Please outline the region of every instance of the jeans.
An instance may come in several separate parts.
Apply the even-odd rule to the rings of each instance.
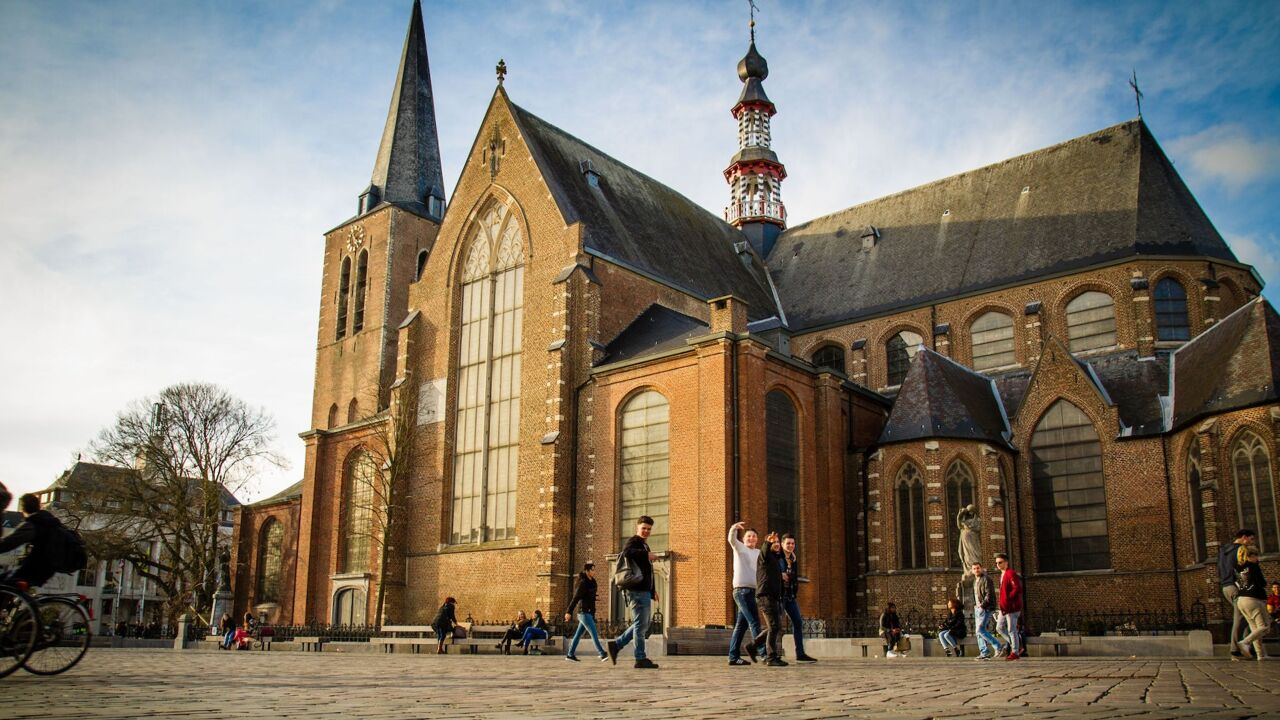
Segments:
[[[733,597],[737,610],[735,623],[730,643],[729,654],[730,662],[741,658],[741,645],[745,632],[749,629],[751,640],[754,644],[754,638],[761,633],[759,623],[757,618],[758,612],[754,588],[741,587],[733,589]]]
[[[938,632],[937,638],[941,645],[946,649],[954,649],[958,646],[958,642],[952,638],[951,631],[947,630],[942,630]]]
[[[577,617],[579,624],[571,640],[568,648],[567,655],[571,657],[575,656],[577,647],[585,632],[589,632],[598,653],[603,658],[606,654],[600,642],[597,627],[592,613],[578,612]]]
[[[803,621],[797,599],[794,597],[783,599],[782,606],[783,611],[789,618],[792,626],[796,655],[798,657],[805,657],[802,625]]]
[[[755,637],[757,648],[763,643],[766,651],[766,656],[768,660],[780,659],[781,616],[782,612],[781,601],[775,598],[762,597],[757,600],[761,612],[764,628],[760,636]]]
[[[235,635],[236,627],[233,625],[227,628],[223,640],[223,644],[224,648],[230,649]]]
[[[539,628],[529,627],[524,632],[521,641],[522,644],[527,646],[531,639],[546,639],[548,636],[547,631]]]
[[[1239,590],[1234,584],[1229,584],[1222,587],[1222,592],[1224,596],[1233,609],[1233,615],[1230,635],[1229,636],[1229,649],[1232,651],[1238,651],[1238,641],[1242,634],[1242,614],[1238,606],[1237,601]]]
[[[994,655],[1001,645],[988,628],[988,622],[992,612],[975,605],[975,631],[980,655]]]
[[[623,595],[634,618],[633,623],[615,640],[619,651],[634,639],[635,643],[635,658],[639,660],[647,657],[645,653],[645,636],[651,621],[653,596],[648,590],[636,591],[626,590]]]
[[[1009,639],[1011,653],[1020,654],[1022,653],[1021,639],[1018,627],[1018,624],[1021,611],[1006,613],[1002,612],[998,615],[997,622],[997,631]]]

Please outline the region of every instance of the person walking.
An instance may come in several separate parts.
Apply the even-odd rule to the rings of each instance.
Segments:
[[[947,602],[948,608],[948,614],[938,629],[938,640],[943,647],[947,657],[962,657],[964,653],[961,642],[967,635],[967,628],[960,600],[951,597]]]
[[[1238,567],[1243,563],[1240,553],[1246,546],[1254,544],[1257,535],[1250,529],[1241,529],[1236,532],[1234,542],[1223,546],[1219,553],[1217,561],[1218,578],[1223,595],[1232,609],[1232,621],[1228,644],[1230,655],[1237,659],[1243,657],[1238,641],[1242,634],[1242,616],[1236,602],[1240,590],[1236,584]]]
[[[437,639],[437,654],[446,654],[445,640],[452,637],[456,623],[456,599],[449,595],[445,600],[431,624],[434,633]]]
[[[993,580],[984,570],[980,563],[974,562],[971,567],[974,578],[974,599],[975,633],[979,647],[979,655],[974,659],[987,661],[1002,651],[1001,644],[992,634],[988,626],[992,613],[997,607],[998,598]]]
[[[1240,641],[1240,647],[1245,648],[1252,647],[1254,659],[1261,661],[1266,657],[1263,647],[1262,638],[1270,631],[1270,617],[1267,611],[1267,584],[1259,563],[1259,549],[1252,545],[1244,548],[1245,562],[1240,566],[1237,584],[1239,592],[1236,603],[1241,614],[1248,623],[1251,632]],[[1232,656],[1232,660],[1240,660],[1241,657]],[[1247,656],[1242,651],[1242,657]]]
[[[627,541],[620,554],[619,565],[625,562],[638,571],[634,584],[622,588],[625,600],[633,618],[632,624],[619,636],[607,644],[607,653],[612,663],[616,665],[618,652],[631,642],[635,641],[635,669],[658,669],[658,665],[648,658],[645,652],[645,637],[652,618],[652,607],[657,598],[653,574],[653,562],[657,560],[657,555],[650,550],[647,541],[652,532],[654,521],[650,516],[641,516],[637,522],[636,534]]]
[[[566,660],[577,662],[576,651],[579,643],[585,632],[589,632],[601,661],[607,660],[608,656],[601,643],[594,617],[597,597],[597,582],[594,578],[594,563],[586,562],[579,576],[569,605],[564,617],[566,622],[570,622],[576,607],[578,624],[570,642],[565,656]]]
[[[750,665],[741,657],[742,643],[745,635],[749,630],[750,634],[746,649],[753,664],[758,655],[754,639],[762,633],[757,619],[758,611],[756,599],[757,565],[760,552],[758,534],[755,529],[746,528],[744,522],[737,522],[728,529],[728,541],[733,553],[732,594],[736,609],[735,621],[729,648],[729,666]],[[738,539],[738,532],[742,532],[742,540]]]
[[[902,627],[895,603],[889,601],[879,619],[879,633],[884,642],[884,657],[889,658],[897,658],[899,654],[896,649],[902,637]]]
[[[791,624],[797,662],[813,663],[817,660],[809,656],[804,652],[803,620],[798,603],[799,571],[795,537],[788,532],[781,537],[782,556],[781,560],[783,587],[782,598],[782,610],[788,617]]]
[[[765,545],[758,558],[756,575],[757,579],[756,599],[760,610],[764,627],[761,635],[754,638],[757,646],[764,645],[766,656],[765,665],[771,667],[782,667],[790,664],[781,659],[780,646],[783,586],[782,571],[782,548],[777,532],[770,532],[765,539]]]
[[[999,614],[997,620],[997,631],[1003,634],[1009,641],[1009,652],[1005,660],[1018,660],[1023,653],[1023,649],[1019,627],[1019,620],[1024,604],[1024,585],[1021,576],[1013,570],[1005,553],[997,553],[996,564],[1001,571],[1000,587],[998,600]]]

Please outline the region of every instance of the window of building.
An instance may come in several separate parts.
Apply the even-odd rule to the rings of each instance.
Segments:
[[[1153,294],[1157,331],[1157,341],[1184,341],[1190,339],[1190,325],[1188,316],[1186,291],[1178,281],[1168,276],[1158,281]]]
[[[418,252],[415,276],[415,281],[421,280],[429,255],[428,250],[422,250]]]
[[[1232,460],[1239,527],[1254,529],[1257,534],[1257,544],[1263,553],[1273,553],[1280,549],[1280,533],[1277,529],[1277,518],[1269,453],[1265,445],[1258,436],[1247,431],[1235,442],[1232,452]]]
[[[841,373],[846,373],[845,358],[845,354],[843,349],[836,345],[825,345],[813,353],[812,360],[812,364],[818,369],[828,368]]]
[[[351,261],[349,257],[344,257],[341,263],[340,278],[338,290],[337,305],[336,338],[340,339],[345,336],[347,327],[348,303],[350,287]]]
[[[334,602],[334,625],[361,626],[366,625],[366,600],[365,593],[357,588],[344,588],[335,595]]]
[[[766,397],[766,461],[768,530],[799,535],[798,422],[795,408],[789,396],[781,390],[773,390]]]
[[[887,342],[886,346],[888,373],[888,386],[900,385],[906,376],[912,359],[918,351],[923,342],[922,336],[911,331],[904,330],[896,334]]]
[[[278,603],[280,599],[284,531],[280,522],[270,518],[262,529],[259,548],[257,587],[257,603]]]
[[[955,519],[961,509],[975,502],[975,483],[972,471],[966,463],[956,459],[948,468],[945,481],[947,504],[946,525],[948,529],[947,538],[951,567],[961,567],[961,562],[958,549],[959,538]]]
[[[971,325],[971,337],[973,361],[973,369],[980,370],[1016,364],[1013,319],[1008,315],[1000,312],[992,311],[979,316]]]
[[[364,325],[365,301],[367,286],[368,250],[362,250],[359,256],[356,273],[356,284],[355,288],[353,334],[361,331]]]
[[[97,578],[99,565],[98,561],[93,558],[89,558],[85,568],[77,572],[76,586],[93,587],[97,586]]]
[[[515,536],[520,402],[524,256],[521,230],[505,206],[495,203],[471,232],[470,247],[462,274],[457,415],[455,443],[451,543],[469,543],[504,539]]]
[[[359,419],[359,408],[357,399],[352,398],[348,405],[347,420],[348,423],[352,423]]]
[[[1104,476],[1099,438],[1089,418],[1077,406],[1060,399],[1047,412],[1034,432],[1031,443],[1031,469],[1039,572],[1049,572],[1103,569],[1111,567]]]
[[[1095,291],[1088,291],[1079,295],[1067,304],[1067,320],[1070,351],[1080,352],[1114,346],[1116,342],[1116,329],[1113,300],[1109,294]]]
[[[1193,538],[1192,544],[1195,551],[1195,558],[1197,562],[1203,562],[1208,557],[1203,494],[1201,483],[1200,451],[1198,443],[1193,439],[1187,458],[1187,477],[1192,524]]]
[[[643,391],[629,400],[621,409],[619,448],[620,486],[620,536],[625,542],[633,533],[640,516],[648,515],[656,521],[648,542],[652,551],[661,552],[668,549],[670,528],[669,515],[669,405],[665,397],[656,391]]]
[[[343,549],[341,559],[342,573],[359,573],[368,571],[370,562],[370,537],[372,530],[374,484],[377,480],[377,471],[374,461],[369,453],[360,450],[348,463],[344,486],[342,509],[342,537]]]
[[[336,428],[338,416],[338,407],[336,403],[331,405],[328,413],[327,428],[329,429]]]
[[[919,471],[913,463],[907,463],[899,471],[895,482],[900,565],[904,569],[921,569],[926,567],[926,525],[922,479]]]

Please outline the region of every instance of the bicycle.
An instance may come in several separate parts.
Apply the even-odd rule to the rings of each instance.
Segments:
[[[77,594],[45,595],[33,597],[27,593],[27,583],[21,581],[15,585],[0,583],[0,678],[10,674],[20,666],[35,675],[55,675],[66,671],[78,663],[86,653],[92,637],[90,615],[84,607],[85,597]]]
[[[24,665],[35,649],[39,635],[38,608],[31,598],[25,593],[23,588],[5,583],[0,583],[0,678],[5,677]]]

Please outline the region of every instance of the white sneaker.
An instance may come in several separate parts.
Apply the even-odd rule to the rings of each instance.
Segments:
[[[899,656],[898,653],[892,650],[888,650],[886,654],[887,659],[888,658],[895,658]]]

